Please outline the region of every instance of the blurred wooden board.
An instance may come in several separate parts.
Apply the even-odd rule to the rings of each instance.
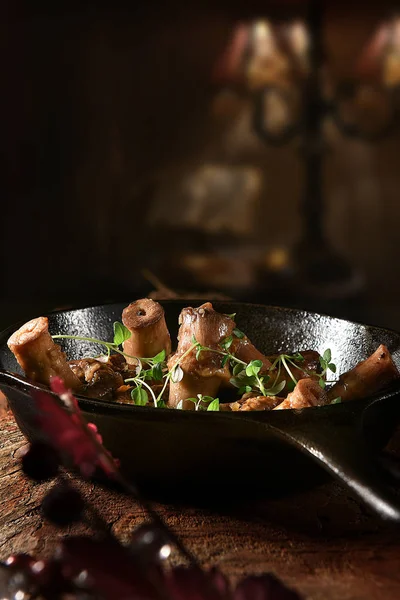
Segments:
[[[383,524],[369,514],[336,483],[330,483],[310,492],[298,494],[287,499],[266,501],[245,507],[238,514],[221,511],[217,513],[191,508],[159,506],[159,511],[204,565],[218,564],[233,581],[246,574],[272,572],[297,589],[309,600],[397,600],[400,596],[400,538],[395,528]],[[40,501],[50,484],[36,484],[28,481],[20,471],[17,451],[25,442],[10,413],[5,413],[0,420],[0,557],[1,561],[14,552],[25,552],[44,557],[52,552],[60,536],[84,531],[82,527],[73,527],[61,532],[42,520],[39,509]],[[129,499],[117,493],[77,480],[76,484],[110,524],[120,539],[127,540],[134,527],[145,519],[144,512]],[[400,448],[400,433],[391,444],[396,451]]]

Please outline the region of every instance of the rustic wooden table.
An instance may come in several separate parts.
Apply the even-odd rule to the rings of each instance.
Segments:
[[[298,494],[287,499],[259,502],[234,513],[226,511],[215,513],[198,509],[167,506],[157,506],[167,522],[180,535],[185,543],[198,557],[204,565],[217,564],[233,580],[245,574],[273,572],[304,595],[307,600],[398,600],[400,596],[400,539],[398,529],[384,525],[367,512],[336,483],[329,483],[311,492]],[[81,532],[83,527],[74,527],[62,532],[41,519],[39,507],[41,499],[51,483],[35,484],[25,478],[19,467],[18,450],[25,442],[11,414],[0,407],[0,545],[0,561],[17,552],[27,552],[40,557],[51,554],[60,536]],[[121,540],[128,539],[133,528],[146,518],[141,509],[128,498],[90,483],[75,481],[89,501],[93,502]],[[400,435],[396,435],[392,446],[396,452],[400,445]]]

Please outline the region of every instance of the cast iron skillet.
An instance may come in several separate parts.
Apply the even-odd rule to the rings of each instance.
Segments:
[[[107,448],[120,459],[123,471],[136,482],[147,495],[163,500],[190,500],[225,498],[230,501],[262,494],[282,494],[301,487],[315,485],[326,471],[336,477],[383,518],[400,523],[400,503],[387,486],[374,459],[374,452],[385,445],[395,427],[400,405],[400,385],[378,397],[324,407],[270,412],[222,413],[195,412],[127,406],[80,398],[80,405],[87,418],[98,426]],[[321,352],[330,347],[339,374],[346,371],[375,350],[381,342],[386,344],[392,353],[396,364],[400,366],[400,334],[390,331],[304,311],[241,303],[213,302],[215,309],[225,313],[237,313],[236,321],[239,328],[245,331],[258,348],[268,354],[280,351],[315,349]],[[11,408],[22,431],[31,442],[40,436],[35,427],[35,410],[30,398],[30,391],[36,387],[23,379],[6,342],[15,326],[0,334],[0,387],[7,395]],[[106,340],[112,340],[113,322],[120,319],[126,302],[49,314],[50,333],[81,335]],[[188,304],[198,306],[202,302],[168,301],[163,303],[172,339],[176,339],[179,312]],[[102,350],[89,344],[67,340],[63,346],[70,357],[94,356]]]

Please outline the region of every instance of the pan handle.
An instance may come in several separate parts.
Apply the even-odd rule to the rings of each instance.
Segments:
[[[287,441],[309,455],[325,469],[341,482],[371,509],[385,520],[400,524],[400,496],[391,490],[385,479],[383,470],[374,454],[367,445],[365,436],[362,429],[362,419],[350,409],[347,413],[347,419],[340,418],[339,423],[334,416],[334,412],[330,410],[332,419],[328,419],[327,415],[317,414],[311,419],[301,419],[301,425],[297,428],[287,424],[277,427],[280,436],[284,437]],[[337,407],[325,407],[332,410]]]

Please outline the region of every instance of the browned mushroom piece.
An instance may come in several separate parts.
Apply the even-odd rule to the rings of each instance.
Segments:
[[[87,358],[68,362],[71,368],[83,385],[82,393],[86,396],[93,398],[97,398],[105,400],[111,400],[115,396],[116,392],[124,383],[122,372],[116,369],[110,360],[104,361],[91,358]]]
[[[220,343],[232,334],[235,324],[231,318],[215,311],[209,301],[196,309],[189,307],[182,310],[179,319],[180,327],[178,337],[178,347],[176,353],[170,357],[168,365],[170,370],[178,363],[183,372],[182,380],[175,382],[171,380],[168,405],[175,408],[182,399],[184,409],[194,409],[194,403],[184,401],[188,398],[194,398],[199,394],[215,397],[223,380],[229,381],[230,375],[228,365],[222,366],[223,356],[215,352],[207,351],[202,351],[196,360],[196,349],[189,350],[193,345],[193,338],[202,345],[220,351]]]
[[[240,339],[238,338],[235,339],[232,345],[231,352],[239,359],[247,363],[248,363],[254,360],[260,360],[263,364],[260,372],[264,373],[269,369],[271,365],[271,361],[256,348],[248,338],[245,334],[244,337]]]
[[[286,399],[273,409],[275,410],[292,409],[299,409],[317,406],[321,406],[327,404],[328,400],[325,390],[314,380],[310,378],[305,379],[301,379],[294,388],[293,392],[289,393]]]
[[[222,412],[230,412],[232,411],[232,407],[231,404],[233,403],[228,403],[224,402],[226,403],[220,403],[219,407],[219,411]]]
[[[48,319],[45,317],[40,317],[31,320],[25,324],[8,339],[8,346],[15,356],[19,364],[28,378],[43,384],[49,385],[51,376],[58,376],[64,380],[65,386],[73,390],[78,390],[81,386],[81,382],[71,369],[64,354],[59,346],[55,344],[48,330]]]
[[[128,357],[137,357],[152,358],[164,349],[168,357],[171,351],[171,342],[169,333],[165,319],[164,310],[160,304],[149,298],[145,298],[136,301],[128,305],[124,310],[122,314],[122,323],[128,328],[131,333],[131,337],[123,343],[124,352],[129,355],[126,359],[128,363],[134,364],[136,359]]]
[[[365,360],[359,363],[351,370],[341,375],[338,382],[332,386],[328,392],[328,398],[331,401],[339,396],[343,402],[347,401],[365,398],[374,394],[382,390],[395,381],[400,378],[400,374],[394,362],[388,349],[385,345],[380,345],[376,351],[369,357]]]
[[[244,397],[240,400],[234,403],[231,403],[230,406],[232,411],[259,411],[272,410],[285,400],[284,398],[275,396],[251,396],[245,395],[248,397]]]

